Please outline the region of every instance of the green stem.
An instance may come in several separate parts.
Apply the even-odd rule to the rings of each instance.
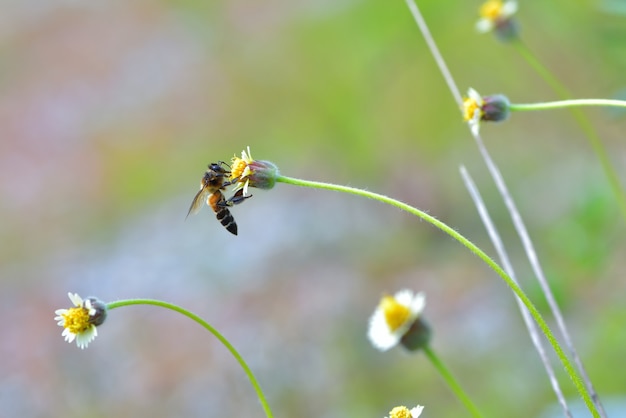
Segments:
[[[199,316],[183,308],[173,304],[158,300],[148,299],[129,299],[127,300],[116,301],[107,304],[107,308],[111,310],[119,307],[135,305],[153,305],[172,310],[177,312],[193,320],[202,326],[214,335],[230,352],[240,365],[248,377],[255,390],[267,417],[272,418],[273,416],[270,408],[259,384],[251,370],[242,357],[232,345],[220,332]]]
[[[595,417],[599,417],[590,397],[577,373],[544,319],[530,300],[523,291],[505,271],[483,251],[465,237],[444,223],[412,206],[392,198],[376,193],[347,186],[298,179],[280,175],[276,178],[277,182],[305,187],[329,190],[356,195],[380,201],[406,211],[428,222],[443,231],[462,244],[482,260],[501,277],[526,307],[535,320],[550,343],[570,378],[589,409]]]
[[[626,101],[606,99],[573,99],[567,100],[528,104],[510,104],[508,108],[512,111],[525,111],[540,110],[589,106],[599,106],[622,107],[626,107]]]
[[[598,158],[612,189],[613,193],[617,200],[624,220],[626,221],[626,193],[621,184],[618,176],[598,135],[579,107],[571,107],[570,109],[574,117],[586,136],[591,147]],[[520,39],[512,43],[522,56],[537,72],[552,89],[563,99],[568,99],[572,97],[570,93],[550,71],[545,67],[541,63],[530,50]]]
[[[434,352],[431,347],[427,346],[422,347],[423,351],[454,393],[474,417],[478,418],[483,417],[479,411],[468,396],[463,390],[452,374],[438,356]]]

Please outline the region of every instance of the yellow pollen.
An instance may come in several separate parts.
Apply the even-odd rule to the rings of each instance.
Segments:
[[[78,334],[88,330],[91,326],[89,312],[88,310],[82,307],[77,307],[71,308],[66,313],[62,314],[64,321],[63,327],[69,330],[72,334]]]
[[[407,407],[403,406],[393,408],[390,412],[390,414],[389,418],[411,418],[412,416],[411,412],[410,411]]]
[[[493,21],[497,20],[502,14],[503,4],[501,0],[489,0],[481,6],[480,13],[479,11],[480,16],[486,19]]]
[[[248,163],[242,159],[235,157],[232,161],[231,176],[231,180],[237,179],[241,179],[243,176],[245,170],[248,166]]]
[[[466,122],[473,119],[474,116],[476,111],[480,111],[480,107],[476,100],[470,98],[466,98],[463,102],[463,117]]]
[[[397,302],[393,297],[389,296],[384,296],[380,303],[380,307],[383,311],[385,318],[387,324],[391,330],[391,331],[395,331],[403,325],[405,324],[410,314],[409,308]]]

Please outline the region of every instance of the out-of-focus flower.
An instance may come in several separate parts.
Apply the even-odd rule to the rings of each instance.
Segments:
[[[405,347],[411,350],[415,350],[427,343],[430,335],[429,331],[423,322],[419,318],[425,306],[425,294],[420,292],[415,294],[410,290],[403,290],[392,296],[386,295],[381,300],[370,321],[368,333],[368,337],[371,343],[379,350],[385,351],[402,342]],[[419,342],[416,345],[415,335],[411,335],[415,329],[420,332],[423,328],[428,331],[428,335],[422,335],[418,338]]]
[[[474,134],[478,134],[480,126],[480,121],[492,121],[496,122],[505,120],[509,117],[510,111],[510,103],[507,97],[501,94],[482,97],[475,89],[469,87],[468,92],[468,96],[464,99],[462,107],[464,120],[469,123],[470,128]]]
[[[424,407],[419,405],[418,405],[410,410],[407,407],[403,406],[396,407],[391,410],[388,418],[415,418],[419,417]]]
[[[68,293],[69,298],[74,305],[74,307],[67,309],[59,309],[55,311],[56,316],[55,319],[60,327],[64,328],[62,335],[69,344],[75,340],[78,347],[82,349],[86,348],[90,342],[94,340],[97,335],[97,331],[96,327],[102,324],[106,318],[107,313],[107,309],[105,304],[97,299],[92,297],[83,300],[78,294]]]
[[[249,146],[246,150],[242,151],[241,158],[235,156],[232,160],[230,182],[236,182],[235,191],[243,189],[243,197],[248,196],[248,187],[254,187],[264,189],[270,189],[274,187],[276,179],[279,175],[278,167],[269,161],[259,160],[254,160],[251,155]]]
[[[488,0],[480,7],[480,18],[476,24],[476,28],[479,32],[484,33],[493,31],[501,40],[508,40],[517,37],[519,31],[517,24],[513,18],[518,8],[517,2],[513,0],[504,1],[500,0]]]

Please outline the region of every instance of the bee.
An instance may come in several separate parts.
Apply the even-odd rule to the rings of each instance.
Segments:
[[[228,208],[243,201],[252,196],[243,196],[243,189],[238,190],[231,198],[226,199],[222,191],[228,186],[236,182],[237,178],[228,182],[227,178],[232,174],[224,166],[228,167],[223,161],[210,164],[201,181],[200,189],[194,198],[188,212],[187,217],[191,214],[196,214],[200,209],[204,201],[212,208],[221,224],[232,234],[237,235],[237,225],[233,217]]]

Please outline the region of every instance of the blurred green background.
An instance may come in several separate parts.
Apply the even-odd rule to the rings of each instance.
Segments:
[[[254,197],[232,211],[239,225],[239,237],[230,236],[208,210],[184,220],[207,163],[229,159],[249,145],[255,158],[273,160],[285,175],[363,187],[401,199],[443,220],[491,254],[495,254],[457,171],[464,163],[482,191],[530,298],[550,317],[507,214],[455,104],[404,2],[365,0],[167,1],[47,2],[27,1],[3,3],[0,24],[0,306],[3,315],[0,372],[0,417],[213,416],[262,416],[261,408],[242,370],[213,337],[182,316],[149,306],[113,310],[95,342],[84,352],[64,342],[53,320],[55,309],[69,306],[68,291],[109,301],[134,297],[161,298],[193,310],[221,330],[239,350],[258,377],[277,417],[383,417],[394,405],[426,405],[425,417],[459,417],[467,414],[423,355],[375,351],[365,338],[369,317],[382,294],[408,288],[428,293],[426,315],[434,329],[433,345],[487,417],[547,417],[556,400],[508,289],[495,274],[460,245],[427,224],[388,206],[351,196],[280,185],[270,191],[254,190]],[[587,141],[568,111],[515,114],[506,123],[482,126],[483,137],[517,201],[597,392],[625,416],[626,374],[621,370],[626,349],[625,223]],[[524,41],[577,97],[615,97],[626,90],[626,2],[558,1],[521,3],[518,15]],[[420,1],[420,7],[461,90],[471,86],[484,94],[503,93],[518,104],[557,98],[510,46],[474,31],[480,1]],[[600,135],[622,180],[626,184],[625,118],[619,114],[597,109],[585,111]],[[566,395],[576,400],[576,392],[563,373],[559,373]]]

